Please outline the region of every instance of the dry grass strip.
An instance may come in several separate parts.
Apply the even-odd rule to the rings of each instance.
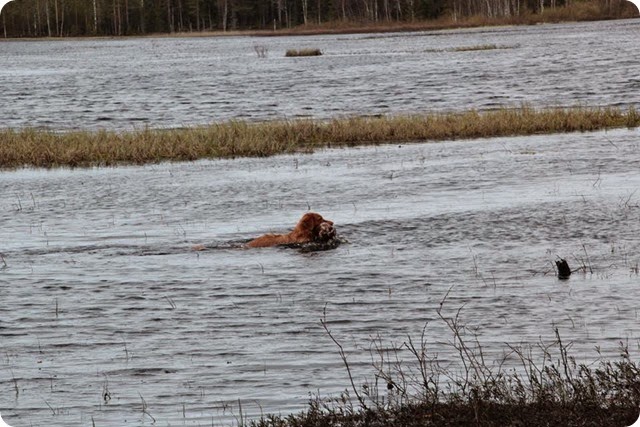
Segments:
[[[233,121],[205,126],[165,130],[159,129],[146,129],[123,132],[107,131],[85,131],[59,132],[31,129],[0,129],[0,168],[39,167],[61,167],[109,166],[120,164],[142,164],[166,161],[187,161],[205,158],[230,158],[244,156],[267,156],[285,153],[310,152],[317,148],[386,143],[402,143],[585,131],[625,127],[633,128],[640,125],[640,115],[634,109],[624,110],[613,108],[568,108],[538,109],[523,107],[514,109],[427,114],[423,115],[338,118],[326,121],[304,119],[255,123]]]

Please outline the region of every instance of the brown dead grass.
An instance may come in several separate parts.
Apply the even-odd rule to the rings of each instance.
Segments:
[[[554,328],[555,340],[531,345],[516,345],[505,343],[503,359],[491,363],[477,334],[477,327],[465,325],[460,318],[461,309],[450,309],[445,306],[446,295],[436,312],[440,321],[444,322],[453,336],[445,342],[455,356],[443,362],[432,349],[434,340],[442,342],[442,329],[436,334],[428,329],[432,322],[427,322],[419,337],[394,337],[391,343],[383,342],[379,337],[373,338],[370,348],[373,373],[369,379],[354,378],[344,348],[331,331],[330,322],[323,317],[321,324],[331,340],[335,343],[351,385],[337,398],[312,398],[306,411],[286,416],[268,415],[246,424],[255,427],[393,427],[523,426],[532,427],[565,426],[616,427],[632,425],[640,411],[640,366],[623,341],[619,343],[619,358],[606,359],[598,352],[598,361],[582,364],[569,351],[573,344],[564,342],[558,328]]]
[[[318,24],[312,23],[295,27],[276,30],[261,30],[248,33],[253,35],[268,36],[364,33],[376,33],[422,31],[491,26],[520,25],[530,25],[550,23],[634,18],[638,18],[638,11],[632,3],[627,1],[611,2],[606,3],[601,1],[575,1],[566,6],[553,8],[548,7],[541,13],[525,12],[518,16],[492,17],[477,15],[455,19],[449,15],[445,15],[439,18],[431,20],[400,22],[384,22],[335,21]]]
[[[311,48],[307,48],[305,49],[288,49],[285,54],[286,57],[294,57],[315,56],[321,56],[323,52],[319,49]]]
[[[319,148],[368,144],[433,141],[583,131],[625,127],[636,127],[640,125],[640,115],[633,108],[626,111],[615,108],[568,108],[538,109],[524,108],[427,114],[423,115],[339,118],[327,121],[301,120],[254,123],[234,121],[199,127],[165,130],[148,129],[126,132],[98,131],[57,132],[31,129],[0,129],[0,168],[15,168],[29,166],[52,168],[56,167],[105,166],[121,164],[141,164],[168,161],[186,161],[207,158],[228,158],[244,156],[265,156],[303,151],[307,153]]]

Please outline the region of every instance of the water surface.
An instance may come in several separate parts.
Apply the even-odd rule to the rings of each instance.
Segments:
[[[235,119],[260,120],[306,117],[323,119],[346,115],[394,114],[449,110],[483,109],[526,104],[537,106],[577,105],[637,106],[640,101],[639,54],[640,20],[632,20],[374,35],[369,34],[290,37],[145,38],[58,41],[16,41],[0,43],[0,127],[46,127],[56,129],[128,129],[145,127],[176,127]],[[323,51],[323,57],[284,58],[286,49],[317,48]],[[494,44],[499,50],[456,51],[452,49]],[[267,48],[267,58],[258,58],[254,46]]]
[[[449,344],[451,335],[435,313],[446,294],[445,315],[460,309],[462,321],[477,329],[489,361],[500,360],[509,344],[550,342],[556,326],[576,357],[593,362],[598,345],[605,357],[616,357],[619,340],[638,350],[638,279],[640,211],[639,141],[637,129],[607,132],[325,150],[313,154],[111,168],[1,171],[0,181],[0,285],[3,303],[0,312],[0,411],[11,425],[88,426],[191,425],[233,423],[241,410],[251,418],[267,412],[289,413],[304,408],[310,393],[333,397],[350,385],[335,346],[319,324],[323,316],[346,349],[358,384],[372,377],[370,343],[377,335],[391,348],[426,329],[429,348],[444,364],[457,362]],[[17,41],[0,43],[0,126],[82,129],[180,126],[232,119],[325,118],[355,114],[391,114],[521,105],[638,105],[638,20],[399,34],[261,38],[159,38],[69,41]],[[350,242],[334,250],[308,253],[284,248],[245,250],[240,243],[262,233],[288,231],[306,210],[315,210],[335,222],[340,234]],[[554,276],[553,262],[565,257],[573,268],[586,267],[563,283]],[[286,48],[322,48],[323,57],[284,58]],[[498,50],[455,52],[454,48],[494,43]],[[268,58],[257,58],[255,45],[267,46]],[[191,245],[204,242],[211,250],[193,253]]]
[[[426,322],[429,349],[445,363],[456,361],[448,342],[452,338],[435,311],[448,291],[445,313],[452,316],[458,308],[465,323],[477,328],[489,361],[501,358],[506,344],[550,342],[556,326],[577,358],[593,362],[599,345],[605,357],[617,357],[617,343],[623,339],[635,351],[638,345],[638,277],[640,217],[639,134],[637,130],[325,150],[314,154],[113,168],[4,171],[1,175],[4,196],[0,200],[0,239],[5,266],[0,272],[3,301],[0,331],[3,353],[0,362],[0,409],[10,425],[111,426],[148,425],[152,415],[159,425],[205,425],[235,422],[240,399],[243,413],[253,418],[263,412],[287,413],[304,408],[310,393],[335,396],[350,384],[335,347],[318,322],[323,316],[346,349],[359,384],[372,376],[370,347],[372,337],[380,336],[389,346],[419,335]],[[334,250],[308,253],[282,248],[246,250],[236,244],[261,233],[287,231],[309,207],[336,222],[339,233],[350,242]],[[556,279],[552,265],[559,255],[574,268],[587,264],[594,272],[575,273],[568,282]],[[190,245],[203,242],[214,248],[203,252],[191,252]]]

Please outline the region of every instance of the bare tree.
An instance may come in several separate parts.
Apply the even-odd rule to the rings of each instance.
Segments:
[[[303,18],[304,25],[306,26],[308,22],[308,0],[301,0],[302,4]]]
[[[48,37],[51,37],[52,35],[50,21],[49,4],[48,0],[47,0],[45,6],[47,25]]]
[[[61,38],[64,32],[64,18],[65,16],[64,11],[65,5],[64,0],[61,0],[60,9],[61,7],[60,22],[60,27],[58,33],[58,34]]]
[[[98,33],[98,18],[97,5],[97,1],[95,0],[93,0],[93,22],[94,24],[93,33],[96,34]]]
[[[222,28],[225,33],[227,31],[228,13],[228,0],[218,0],[218,7],[220,12],[221,18]]]

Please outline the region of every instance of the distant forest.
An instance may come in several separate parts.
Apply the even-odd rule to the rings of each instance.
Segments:
[[[320,27],[329,23],[358,23],[364,25],[384,25],[409,23],[446,17],[454,22],[469,17],[501,18],[537,14],[558,8],[566,8],[574,3],[585,4],[579,0],[16,0],[7,4],[2,11],[0,25],[5,37],[112,36],[201,31],[256,30],[280,30],[299,26]],[[620,10],[624,8],[625,0],[596,0],[587,3],[598,7],[608,17],[620,15]]]

